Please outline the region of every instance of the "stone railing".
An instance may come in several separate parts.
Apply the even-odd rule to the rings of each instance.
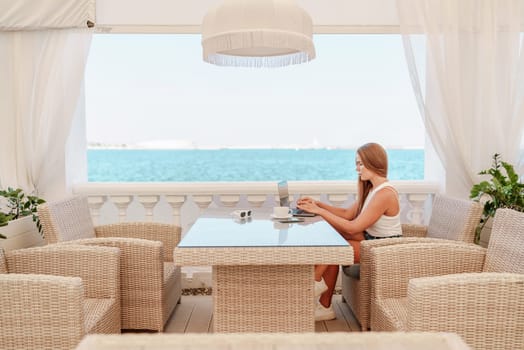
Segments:
[[[210,206],[221,206],[233,208],[257,208],[265,206],[273,206],[278,203],[277,182],[222,182],[188,183],[157,182],[153,183],[86,183],[74,185],[73,194],[84,195],[88,197],[95,224],[129,221],[149,221],[168,222],[180,225],[185,233],[201,212]],[[422,181],[393,181],[401,196],[401,221],[418,224],[426,223],[431,209],[431,199],[438,190],[438,183]],[[337,206],[345,206],[354,201],[357,190],[356,181],[334,181],[296,182],[289,182],[290,201],[296,200],[299,196],[310,196],[330,203]]]

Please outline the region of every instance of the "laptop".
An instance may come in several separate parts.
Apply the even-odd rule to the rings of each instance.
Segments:
[[[285,181],[280,181],[278,184],[278,190],[280,202],[280,206],[284,206],[289,207],[289,194],[288,185],[287,181],[283,180]],[[312,217],[317,215],[313,213],[310,213],[301,209],[293,208],[291,209],[293,217],[294,216],[301,217]]]

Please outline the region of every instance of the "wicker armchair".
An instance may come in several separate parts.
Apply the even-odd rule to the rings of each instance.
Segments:
[[[108,247],[91,247],[70,245],[65,247],[50,246],[16,250],[5,252],[0,248],[0,327],[0,349],[73,349],[87,333],[120,333],[120,293],[118,279],[120,267],[120,249]]]
[[[415,244],[378,247],[371,250],[372,272],[376,276],[373,286],[376,299],[372,308],[371,329],[391,331],[437,331],[458,333],[473,349],[524,349],[524,214],[508,209],[500,209],[496,212],[489,244],[487,249],[477,246],[457,243],[427,244]]]
[[[181,274],[180,267],[175,266],[173,262],[173,250],[180,240],[181,234],[181,228],[173,225],[147,222],[123,223],[93,226],[87,199],[83,197],[75,197],[58,202],[42,204],[38,209],[39,216],[44,230],[45,238],[48,243],[67,242],[78,244],[112,246],[120,248],[122,253],[120,286],[121,290],[122,324],[122,329],[141,329],[154,330],[162,332],[165,325],[181,296]]]
[[[394,244],[442,242],[438,239],[444,239],[474,243],[475,229],[479,223],[482,211],[482,206],[476,202],[448,197],[437,194],[434,199],[431,217],[428,226],[422,225],[402,224],[403,238],[382,240],[365,241],[361,242],[361,259],[359,268],[352,267],[343,267],[342,282],[342,296],[359,322],[363,331],[367,331],[370,324],[370,312],[372,300],[371,292],[369,252],[374,247]]]

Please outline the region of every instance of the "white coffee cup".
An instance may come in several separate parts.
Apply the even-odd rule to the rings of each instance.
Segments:
[[[273,208],[273,216],[279,218],[285,218],[289,216],[290,212],[290,208],[286,206],[278,206]]]

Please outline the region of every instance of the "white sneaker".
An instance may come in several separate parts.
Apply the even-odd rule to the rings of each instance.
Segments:
[[[315,310],[315,321],[321,321],[332,320],[336,318],[336,315],[331,304],[330,306],[326,308],[320,303],[318,303]]]
[[[314,296],[317,297],[321,295],[321,294],[325,292],[328,288],[323,278],[322,277],[320,281],[316,281],[315,279]]]

